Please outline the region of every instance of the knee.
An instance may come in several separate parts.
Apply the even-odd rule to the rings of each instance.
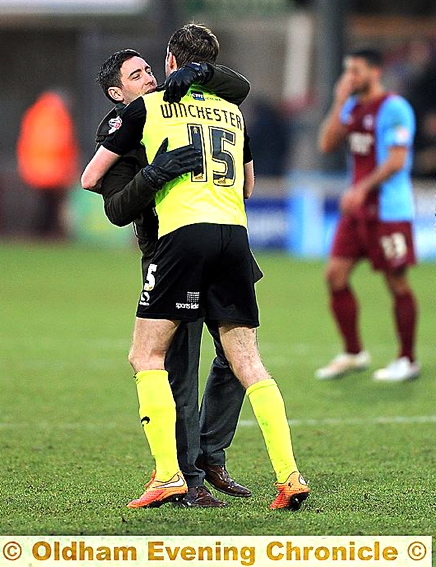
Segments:
[[[148,356],[145,355],[144,351],[138,348],[133,344],[128,354],[128,361],[133,369],[135,373],[144,370],[154,369]]]
[[[135,373],[144,370],[165,370],[165,352],[160,352],[150,353],[146,352],[142,349],[140,349],[133,344],[128,355],[128,360],[133,369]]]
[[[244,360],[230,366],[235,376],[245,389],[257,382],[271,377],[269,373],[260,359],[254,360]]]
[[[132,346],[129,351],[128,356],[128,361],[135,373],[136,372],[137,372],[144,369],[143,367],[142,369],[142,360],[134,346]]]
[[[391,273],[385,274],[385,281],[388,289],[392,296],[401,296],[410,294],[412,291],[408,280],[404,272],[404,271],[399,272],[395,273]]]
[[[403,285],[388,287],[389,290],[393,298],[399,298],[408,296],[413,295],[412,291],[410,287],[410,286],[403,284]]]
[[[348,283],[348,274],[334,266],[328,266],[325,272],[325,278],[326,284],[329,290],[333,292],[335,291],[339,291],[347,287]]]

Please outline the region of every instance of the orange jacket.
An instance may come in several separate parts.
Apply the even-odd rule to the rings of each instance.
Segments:
[[[23,180],[30,186],[39,189],[57,189],[68,188],[77,180],[79,172],[78,147],[75,137],[72,118],[65,104],[60,96],[54,92],[45,92],[39,98],[24,114],[17,146],[18,171]]]

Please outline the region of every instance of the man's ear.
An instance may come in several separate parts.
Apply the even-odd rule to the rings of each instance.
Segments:
[[[109,87],[108,89],[108,93],[111,98],[117,102],[122,102],[124,101],[124,97],[120,88],[118,87]]]
[[[176,59],[172,52],[168,51],[167,54],[167,68],[168,68],[170,72],[172,72],[178,69],[178,67]]]

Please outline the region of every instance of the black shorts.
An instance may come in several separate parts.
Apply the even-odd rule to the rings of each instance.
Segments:
[[[180,228],[160,238],[158,242],[156,252],[148,270],[136,313],[137,317],[189,321],[207,316],[211,320],[226,321],[255,327],[259,325],[257,304],[254,287],[254,282],[258,279],[248,241],[247,231],[243,226],[200,223]]]

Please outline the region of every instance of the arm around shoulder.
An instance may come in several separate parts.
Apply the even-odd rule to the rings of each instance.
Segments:
[[[119,159],[120,156],[108,150],[102,146],[100,146],[86,167],[81,177],[81,184],[84,189],[93,190],[98,186],[105,174],[114,163]]]
[[[145,153],[141,154],[138,152],[128,156],[123,156],[108,172],[104,177],[101,184],[101,191],[104,201],[104,207],[106,215],[110,222],[118,226],[124,226],[132,222],[141,215],[146,207],[153,201],[155,194],[154,188],[149,187],[141,173],[141,168],[146,164]]]

